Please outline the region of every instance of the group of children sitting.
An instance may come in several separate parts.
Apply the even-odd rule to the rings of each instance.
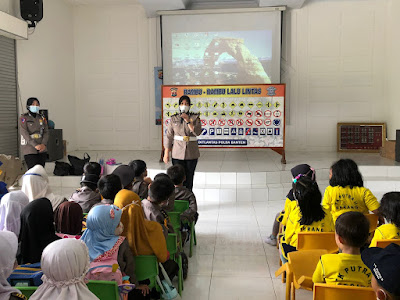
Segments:
[[[284,211],[277,215],[272,234],[265,241],[272,245],[276,245],[280,222],[283,233],[279,241],[279,251],[282,262],[287,262],[288,253],[296,250],[298,236],[299,232],[335,232],[335,239],[339,250],[339,254],[326,254],[321,256],[312,278],[314,283],[322,283],[366,287],[373,287],[378,299],[400,299],[400,269],[397,265],[400,261],[400,246],[393,243],[385,249],[374,248],[378,239],[400,239],[400,192],[390,192],[385,194],[380,203],[368,188],[363,187],[363,180],[356,163],[349,159],[341,159],[332,165],[329,176],[329,185],[326,189],[323,198],[317,183],[315,170],[306,164],[296,166],[291,170],[293,178],[292,188],[287,195]],[[378,216],[380,226],[376,230],[371,239],[369,235],[370,225],[366,215],[370,212]]]
[[[38,165],[25,172],[21,191],[14,191],[7,194],[0,201],[0,261],[8,262],[1,265],[0,299],[16,299],[22,297],[16,288],[9,286],[7,279],[17,265],[41,262],[41,267],[44,274],[42,284],[30,299],[97,299],[86,287],[85,280],[101,280],[116,281],[119,285],[134,284],[134,288],[128,295],[128,299],[150,299],[149,280],[138,282],[135,275],[135,256],[144,255],[155,255],[166,271],[171,280],[178,272],[178,265],[170,257],[166,243],[167,234],[174,231],[169,223],[168,212],[174,210],[174,200],[189,200],[189,209],[180,216],[182,220],[196,221],[198,217],[195,194],[183,185],[185,181],[185,172],[182,166],[176,165],[169,168],[166,174],[158,174],[153,181],[148,176],[145,161],[135,160],[126,165],[119,165],[112,174],[101,176],[101,167],[97,162],[86,163],[79,187],[68,200],[52,193],[47,175],[43,167]],[[83,213],[88,213],[85,221]]]

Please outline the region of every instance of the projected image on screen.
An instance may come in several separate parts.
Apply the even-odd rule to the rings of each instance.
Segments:
[[[268,30],[252,30],[254,31],[213,32],[172,33],[172,56],[173,82],[178,85],[191,84],[227,84],[256,83],[271,83],[272,61],[272,31]]]

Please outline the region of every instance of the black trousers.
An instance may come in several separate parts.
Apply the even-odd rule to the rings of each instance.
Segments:
[[[193,186],[194,175],[198,160],[199,159],[189,160],[183,160],[173,159],[172,157],[172,164],[174,165],[179,164],[183,166],[185,170],[186,177],[186,181],[184,182],[184,186],[190,190],[192,190]]]
[[[47,152],[42,152],[44,153],[33,154],[29,154],[24,156],[25,161],[27,165],[28,169],[30,169],[36,165],[42,165],[44,168],[47,157]]]

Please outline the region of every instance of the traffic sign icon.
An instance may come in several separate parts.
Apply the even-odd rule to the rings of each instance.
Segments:
[[[248,126],[252,126],[253,124],[253,120],[252,119],[248,119],[247,121],[246,119],[246,125]]]

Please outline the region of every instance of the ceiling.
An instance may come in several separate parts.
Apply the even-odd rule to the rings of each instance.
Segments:
[[[66,0],[75,5],[106,5],[111,4],[116,5],[137,4],[141,4],[144,8],[148,17],[153,17],[157,16],[157,11],[179,10],[212,9],[244,8],[250,8],[274,6],[286,6],[289,8],[301,8],[306,0]]]

